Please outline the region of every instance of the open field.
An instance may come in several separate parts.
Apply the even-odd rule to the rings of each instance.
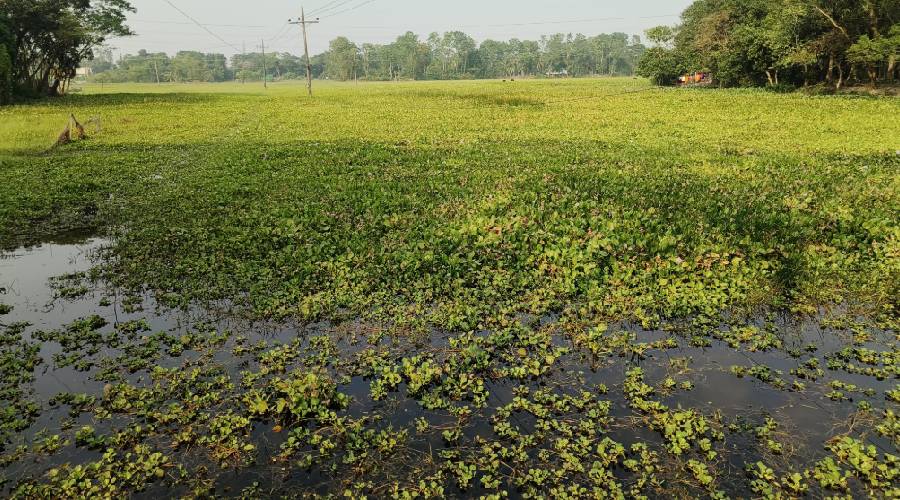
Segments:
[[[750,90],[660,89],[636,79],[318,84],[312,100],[299,85],[131,85],[90,87],[63,99],[0,109],[0,305],[0,467],[0,492],[26,497],[98,494],[342,494],[383,496],[619,496],[897,496],[900,477],[900,349],[900,101],[894,98],[815,97]],[[69,115],[99,119],[88,139],[47,151]]]

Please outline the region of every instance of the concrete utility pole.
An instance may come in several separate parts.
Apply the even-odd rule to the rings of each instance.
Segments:
[[[158,85],[161,83],[160,78],[156,56],[153,60],[154,65],[154,69],[156,77],[156,81]]]
[[[242,41],[242,48],[241,71],[241,83],[243,84],[245,83],[246,57],[246,43]]]
[[[264,88],[268,89],[267,88],[267,67],[265,51],[265,41],[261,39],[261,47],[262,55],[263,69],[264,71],[263,76]]]
[[[312,96],[312,75],[311,64],[309,55],[307,29],[306,28],[307,24],[315,24],[320,23],[318,19],[311,21],[307,21],[305,18],[305,11],[301,6],[301,18],[297,21],[289,21],[290,24],[298,24],[302,26],[304,47],[306,62],[307,84],[309,96]]]

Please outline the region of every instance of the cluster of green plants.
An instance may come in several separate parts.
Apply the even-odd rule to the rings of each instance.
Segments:
[[[0,325],[0,400],[3,404],[0,414],[0,451],[4,451],[11,438],[28,427],[39,414],[39,407],[31,397],[33,392],[30,385],[35,379],[34,371],[42,362],[39,344],[27,340],[22,334],[29,325],[21,323],[9,325]]]
[[[67,273],[49,284],[57,301],[97,302],[97,311],[58,325],[2,325],[3,493],[18,496],[114,496],[160,492],[198,496],[236,494],[235,483],[250,497],[295,492],[397,498],[517,495],[532,497],[755,495],[896,494],[897,337],[900,258],[897,136],[897,101],[772,94],[752,91],[649,90],[645,81],[476,82],[472,83],[325,85],[313,100],[300,100],[298,88],[276,87],[268,93],[232,93],[236,87],[198,87],[182,94],[151,93],[146,86],[120,87],[133,93],[82,95],[0,111],[0,248],[9,249],[79,229],[110,237],[90,273]],[[103,117],[103,132],[87,140],[40,154],[69,105]],[[239,327],[190,320],[185,328],[158,329],[144,298],[167,311],[220,313],[249,322]],[[50,373],[81,378],[84,388],[34,395],[35,380]],[[274,338],[263,333],[258,320],[291,326]],[[818,425],[792,434],[798,418]],[[0,318],[27,312],[2,308]]]
[[[888,453],[880,455],[874,446],[853,438],[845,436],[828,444],[828,449],[833,455],[816,462],[814,466],[801,472],[794,472],[779,478],[773,470],[761,461],[747,467],[748,473],[753,479],[751,483],[752,490],[766,498],[794,497],[808,494],[811,490],[810,484],[817,483],[823,490],[847,495],[851,490],[849,479],[854,478],[859,480],[866,494],[873,495],[895,496],[899,493],[896,482],[900,469],[898,469],[898,456]]]

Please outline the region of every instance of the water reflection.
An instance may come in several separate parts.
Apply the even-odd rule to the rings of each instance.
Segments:
[[[529,382],[533,388],[548,387],[560,393],[574,394],[603,384],[611,390],[603,397],[612,403],[610,436],[626,445],[643,441],[661,447],[660,435],[646,427],[622,393],[624,374],[631,366],[643,367],[646,383],[658,388],[670,376],[693,385],[687,390],[660,391],[655,397],[671,408],[693,408],[728,423],[743,424],[749,429],[773,417],[790,440],[783,462],[804,466],[825,455],[824,441],[847,430],[859,400],[866,400],[877,406],[896,381],[845,373],[828,373],[804,391],[785,390],[751,377],[737,378],[731,371],[731,366],[766,366],[791,380],[790,371],[814,356],[824,364],[826,355],[846,346],[845,332],[821,327],[815,318],[801,319],[782,317],[776,325],[786,348],[752,353],[713,339],[707,346],[695,346],[686,338],[679,338],[675,348],[649,351],[644,358],[612,355],[593,358],[560,333],[553,334],[552,345],[569,347],[571,352],[559,361],[550,374]],[[118,291],[86,279],[94,256],[111,242],[101,239],[86,239],[17,250],[0,256],[0,303],[12,306],[12,311],[0,317],[0,326],[21,322],[31,324],[25,331],[26,340],[33,341],[36,331],[58,329],[80,318],[97,315],[106,320],[105,332],[128,321],[147,320],[151,332],[189,333],[201,323],[204,328],[234,333],[210,359],[237,381],[241,370],[253,368],[253,364],[232,354],[238,335],[247,346],[265,340],[269,345],[288,344],[298,339],[307,348],[309,336],[325,334],[334,337],[340,357],[352,360],[367,344],[363,339],[377,327],[360,320],[334,325],[328,322],[305,325],[248,321],[229,315],[227,306],[179,311],[159,307],[152,296],[121,297]],[[332,476],[318,469],[287,473],[270,464],[287,435],[274,431],[267,422],[255,422],[250,436],[260,453],[256,464],[237,471],[219,468],[197,452],[185,452],[177,460],[209,469],[218,492],[235,492],[254,482],[272,491],[301,487],[320,493],[333,493]],[[92,422],[90,413],[80,414],[70,422],[67,408],[48,404],[58,393],[82,393],[102,398],[105,384],[94,379],[94,372],[54,367],[54,355],[61,351],[56,342],[41,342],[40,355],[44,362],[37,369],[32,391],[43,412],[12,444],[31,444],[39,436],[88,423],[114,428],[123,424],[115,419],[102,423]],[[357,375],[344,380],[338,389],[353,398],[345,414],[353,418],[370,417],[373,428],[412,429],[421,417],[436,429],[447,428],[457,421],[446,411],[429,411],[407,395],[404,383],[384,401],[371,400],[369,380]],[[722,487],[733,494],[747,493],[743,466],[763,457],[771,458],[751,431],[731,432],[720,448],[728,474]],[[489,405],[473,415],[463,427],[463,445],[495,438],[490,419],[514,398],[513,389],[521,383],[501,378],[487,381]],[[40,464],[26,461],[13,463],[3,474],[13,481],[3,487],[10,488],[19,477],[39,477],[52,465],[68,462],[81,463],[98,458],[98,452],[68,445]],[[430,350],[440,362],[448,349],[449,332],[436,331],[421,345],[382,340],[396,359]],[[412,432],[407,454],[411,462],[397,467],[410,467],[418,456],[431,455],[445,446],[439,432],[421,435]],[[825,395],[832,378],[874,390],[876,395],[851,394],[853,400],[835,401]],[[637,342],[651,342],[672,336],[672,332],[644,330],[632,323],[610,324],[609,331],[635,332]],[[61,299],[58,276],[78,275],[70,281],[86,284],[75,296]],[[186,352],[178,357],[163,355],[157,362],[159,366],[174,367],[199,359],[200,353]],[[880,352],[896,348],[889,333],[882,332],[864,346]],[[788,348],[798,349],[812,343],[820,348],[816,354],[790,355]],[[551,329],[558,318],[550,316],[536,320],[536,328]],[[890,451],[891,442],[870,434],[868,441]],[[146,383],[146,371],[138,371],[128,380],[136,384]],[[116,349],[104,349],[98,356],[118,354]],[[159,486],[155,493],[173,494]],[[450,492],[468,496],[478,491]]]

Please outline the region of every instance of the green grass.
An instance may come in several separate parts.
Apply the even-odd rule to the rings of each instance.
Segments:
[[[450,333],[450,347],[429,345],[449,359],[389,355],[373,347],[352,362],[352,374],[370,381],[375,402],[407,385],[409,398],[466,422],[465,405],[488,405],[484,383],[542,381],[562,356],[541,327],[519,324],[521,317],[551,317],[565,343],[588,357],[672,349],[670,344],[607,334],[605,324],[626,319],[651,327],[689,322],[685,337],[697,347],[717,338],[743,353],[788,348],[770,332],[739,324],[771,310],[814,316],[822,308],[842,311],[834,324],[897,331],[900,278],[900,101],[888,98],[816,97],[751,90],[655,89],[640,79],[426,83],[319,83],[311,100],[300,85],[153,85],[89,86],[63,99],[0,109],[0,249],[40,241],[72,231],[94,231],[115,238],[99,268],[107,280],[128,290],[152,290],[163,304],[182,307],[223,299],[252,318],[355,320],[385,325],[394,341],[427,339],[432,329]],[[644,383],[643,372],[631,369],[623,382],[629,408],[665,441],[660,453],[680,456],[684,450],[700,450],[689,463],[674,466],[668,490],[653,481],[655,453],[638,446],[608,454],[611,463],[623,463],[636,484],[653,485],[649,491],[685,494],[680,483],[714,492],[718,481],[710,443],[724,439],[709,410],[673,408],[656,390]],[[564,445],[543,435],[506,434],[506,445],[556,447],[558,457],[507,475],[523,491],[547,491],[575,473],[566,457],[585,456],[605,435],[608,409],[602,400],[523,390],[513,403],[488,404],[500,413],[491,421],[500,436],[517,415],[578,414],[553,430],[573,439]],[[348,403],[325,371],[284,381],[261,378],[280,369],[247,376],[240,414],[218,413],[219,424],[247,430],[251,418],[291,427],[312,420],[350,439],[335,420]],[[469,456],[448,451],[436,482],[466,489],[477,467],[487,492],[500,470],[490,458],[495,448]],[[96,115],[103,127],[89,139],[46,152],[72,111],[83,121]],[[752,489],[796,494],[802,489],[796,477],[779,480],[759,461]],[[830,448],[841,461],[861,452],[868,463],[879,461],[853,439]],[[176,394],[193,384],[177,371],[158,374]],[[781,377],[737,367],[738,372],[785,389]],[[786,462],[778,473],[805,469],[803,483],[814,476],[812,462]],[[404,441],[406,430],[389,430],[368,440]],[[878,475],[865,487],[885,493],[892,476]],[[814,473],[840,483],[840,476],[822,462]],[[458,429],[439,428],[449,446],[462,439]],[[300,353],[278,347],[266,353],[296,361]],[[113,388],[126,401],[141,391],[126,384]],[[105,457],[94,465],[105,475],[119,458]],[[309,356],[330,359],[334,351],[314,345]],[[282,451],[293,459],[315,460],[299,448]],[[275,401],[306,401],[314,393],[314,402],[291,408]],[[726,315],[734,324],[723,332],[714,328]],[[386,494],[354,483],[354,491]],[[873,362],[894,370],[893,360]]]

